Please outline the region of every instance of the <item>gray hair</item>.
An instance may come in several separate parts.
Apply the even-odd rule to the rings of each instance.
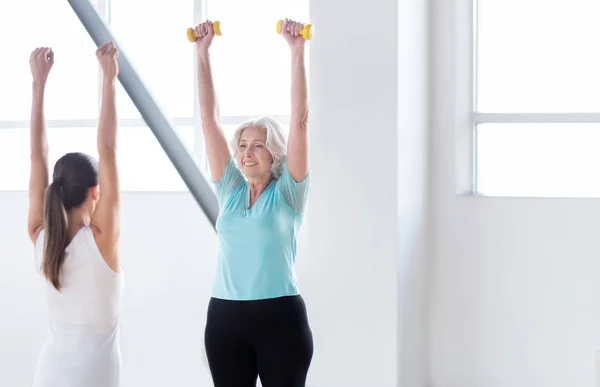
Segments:
[[[287,151],[286,138],[282,129],[282,125],[276,120],[270,117],[260,117],[260,118],[249,120],[239,125],[239,126],[235,131],[232,139],[230,145],[232,152],[236,154],[238,150],[239,141],[244,130],[251,127],[257,127],[266,131],[266,147],[273,159],[273,162],[271,166],[271,172],[275,179],[280,177],[287,157],[286,152]]]

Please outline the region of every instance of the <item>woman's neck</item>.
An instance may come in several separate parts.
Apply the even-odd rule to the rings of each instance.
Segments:
[[[270,183],[273,179],[270,174],[268,177],[256,179],[249,179],[248,182],[250,189],[250,204],[252,205],[266,188]]]
[[[68,232],[70,237],[73,238],[79,231],[82,228],[90,225],[91,219],[89,212],[83,209],[76,209],[78,210],[71,211],[68,215]]]

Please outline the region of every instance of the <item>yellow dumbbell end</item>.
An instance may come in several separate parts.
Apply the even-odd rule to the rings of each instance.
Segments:
[[[300,32],[302,36],[303,36],[305,40],[311,40],[313,35],[313,28],[312,24],[306,24],[302,30]]]
[[[220,27],[220,21],[215,21],[213,24],[213,28],[215,32],[215,35],[219,36],[223,35],[222,34]]]
[[[306,24],[302,30],[300,30],[300,35],[306,40],[311,40],[313,35],[313,28],[312,24]],[[279,20],[276,27],[276,33],[281,34],[284,21],[285,20]]]
[[[194,43],[199,36],[195,31],[194,28],[188,28],[187,31],[187,37],[190,42]],[[213,28],[216,36],[221,36],[222,34],[220,27],[220,21],[216,21],[213,24]]]
[[[187,36],[188,40],[192,43],[194,43],[198,36],[193,27],[192,29],[191,27],[187,29]]]

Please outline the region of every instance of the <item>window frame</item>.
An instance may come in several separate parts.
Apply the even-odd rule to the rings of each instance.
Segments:
[[[457,126],[462,129],[457,131],[456,145],[459,151],[457,155],[457,186],[459,193],[475,196],[492,197],[507,197],[504,195],[480,194],[477,178],[478,172],[478,159],[477,138],[478,126],[482,124],[539,124],[562,123],[580,124],[587,123],[600,123],[600,112],[590,112],[582,113],[572,112],[550,113],[524,112],[516,113],[488,113],[478,110],[477,104],[478,78],[478,5],[481,0],[453,0],[457,11],[453,20],[453,29],[459,39],[454,42],[457,49],[454,54],[457,65],[455,72],[457,83],[454,91],[457,98],[458,110],[469,114],[459,114],[457,120]],[[562,197],[550,193],[542,198]],[[510,197],[532,197],[518,194]],[[577,197],[593,197],[588,194],[584,194]],[[467,75],[469,81],[461,83],[460,80],[466,80]]]
[[[198,162],[199,169],[205,174],[208,170],[207,160],[203,135],[198,96],[197,68],[195,59],[189,63],[193,68],[193,88],[194,92],[193,115],[185,117],[179,116],[169,117],[175,126],[193,127],[194,133],[194,141],[191,151],[193,156]],[[87,119],[46,119],[47,128],[63,128],[74,127],[85,128],[97,127],[98,119],[91,118]],[[207,2],[217,0],[193,0],[194,23],[199,23],[205,19]],[[92,3],[103,20],[110,19],[110,12],[111,0],[94,0]],[[237,125],[256,116],[246,115],[222,115],[219,122],[223,125]],[[30,120],[0,120],[0,129],[29,128]],[[172,188],[168,189],[160,188],[160,183],[152,189],[130,189],[124,188],[122,192],[187,192],[188,188]],[[133,118],[127,119],[119,118],[118,123],[120,128],[135,127],[148,127],[142,118]],[[101,97],[102,75],[100,66],[97,66],[97,89],[96,93],[98,102],[97,111],[99,115]],[[282,122],[289,122],[290,114],[278,114],[274,112],[270,116]],[[21,189],[17,188],[9,191],[27,191],[27,186]],[[1,192],[10,190],[0,190]]]

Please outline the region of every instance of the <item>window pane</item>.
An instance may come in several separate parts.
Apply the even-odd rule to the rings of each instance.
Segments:
[[[29,128],[19,128],[17,129],[0,129],[0,162],[1,168],[0,190],[27,190],[29,182],[30,160]],[[51,173],[57,159],[66,153],[76,151],[87,153],[97,158],[96,143],[96,128],[48,128],[49,152],[49,165]]]
[[[31,101],[31,74],[28,61],[31,51],[37,47],[50,46],[55,53],[55,63],[47,83],[46,116],[50,119],[77,118],[92,118],[97,116],[98,67],[95,53],[96,47],[67,2],[63,0],[24,0],[20,1],[0,1],[0,36],[4,37],[2,44],[3,52],[7,54],[3,60],[0,75],[0,120],[29,120]]]
[[[213,73],[220,104],[221,115],[243,115],[288,114],[290,109],[290,58],[288,46],[282,37],[276,33],[277,20],[287,17],[308,22],[308,0],[291,1],[273,0],[207,0],[207,15],[209,19],[222,21],[223,36],[214,38],[212,51]]]
[[[98,156],[96,141],[97,137],[97,129],[92,127],[84,128],[48,128],[49,154],[49,164],[51,172],[57,160],[65,154],[71,152],[83,152],[97,158]],[[28,134],[28,129],[23,130]]]
[[[597,19],[600,12],[600,0],[478,0],[479,23],[477,56],[478,64],[478,111],[485,112],[579,112],[600,111],[600,51],[595,49],[600,31],[600,24]]]
[[[179,191],[187,189],[180,177],[149,128],[145,127],[121,127],[119,131],[118,159],[121,187],[122,191]],[[28,186],[30,162],[29,157],[29,128],[22,129],[0,129],[0,177],[0,190],[27,190]],[[50,151],[48,156],[51,171],[57,159],[66,153],[75,151],[87,153],[97,158],[98,154],[96,146],[96,128],[48,128],[48,134]],[[193,147],[194,133],[193,127],[181,127],[176,129],[184,144],[190,151]]]
[[[477,167],[478,193],[483,195],[502,196],[571,197],[600,197],[600,179],[597,174],[600,163],[600,124],[480,124],[477,131]]]
[[[119,149],[119,163],[123,190],[136,191],[186,191],[187,187],[150,129],[146,127],[127,127],[120,130]],[[194,134],[193,127],[178,127],[177,131],[180,138],[191,154],[193,148]]]
[[[158,1],[138,0],[111,0],[111,28],[118,43],[155,99],[169,117],[193,117],[194,89],[194,46],[186,39],[186,28],[193,24],[193,8],[194,0],[171,0],[167,3]],[[139,113],[119,83],[118,93],[119,105],[119,114],[121,118],[140,118]]]

